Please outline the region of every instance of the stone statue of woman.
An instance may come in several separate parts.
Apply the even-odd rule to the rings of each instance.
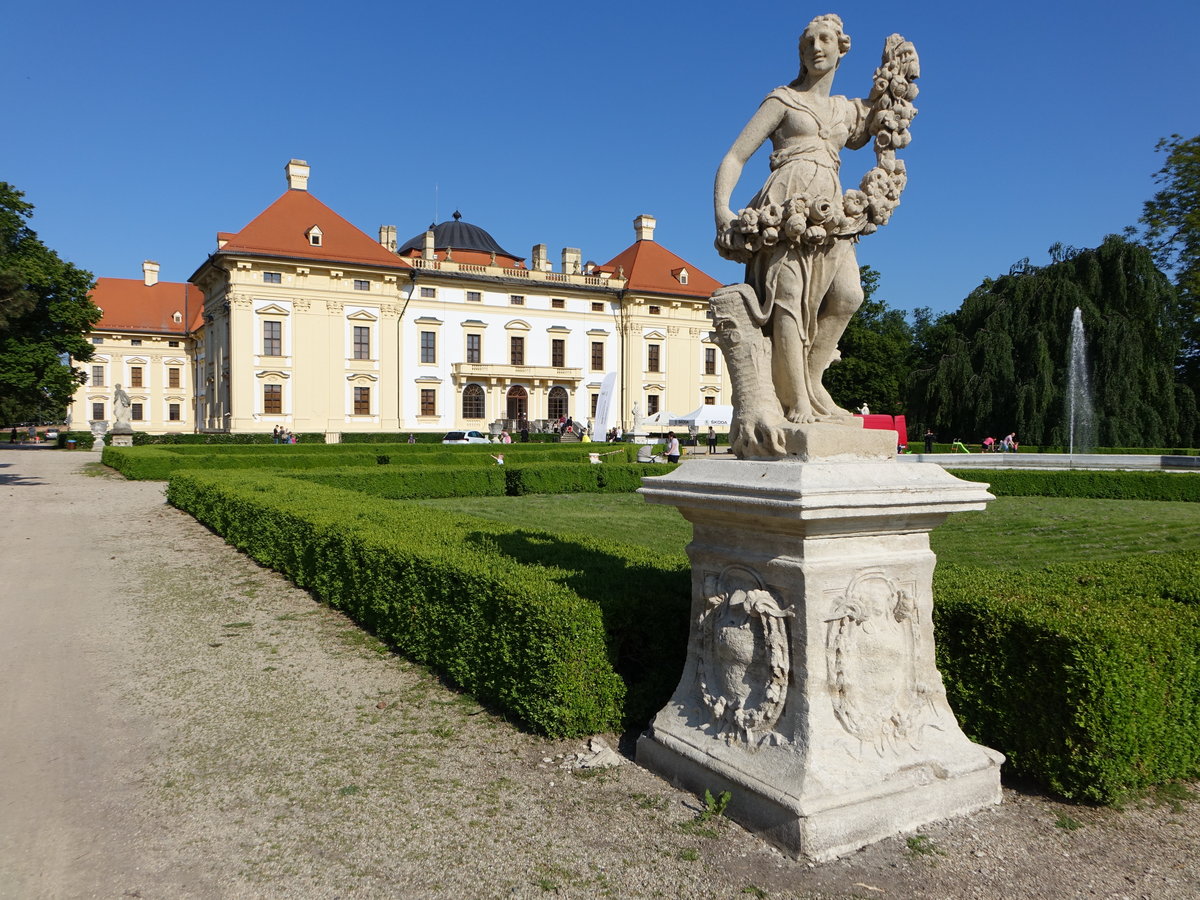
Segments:
[[[114,431],[121,430],[122,426],[129,429],[131,420],[131,401],[128,394],[124,391],[121,384],[114,384],[113,405]]]
[[[712,297],[717,338],[729,363],[739,421],[734,423],[735,451],[740,456],[773,456],[785,454],[789,425],[852,420],[850,413],[836,404],[822,383],[824,371],[838,356],[838,341],[863,298],[854,244],[888,220],[906,183],[905,170],[895,151],[909,144],[919,64],[914,47],[898,35],[889,37],[868,99],[851,99],[830,93],[835,73],[851,42],[838,15],[821,15],[806,25],[799,42],[800,72],[796,80],[769,93],[722,160],[715,179],[714,200],[718,251],[727,258],[746,263],[745,284],[724,288]],[[735,214],[729,200],[747,161],[769,138],[772,148],[769,177],[747,207]],[[839,178],[841,148],[863,148],[874,136],[876,163],[857,189],[843,193]]]

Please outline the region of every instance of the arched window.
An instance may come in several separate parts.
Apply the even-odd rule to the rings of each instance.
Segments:
[[[568,392],[562,387],[555,387],[550,390],[548,397],[548,417],[551,419],[557,419],[561,417],[565,417],[568,413]]]
[[[509,390],[507,394],[507,418],[516,420],[527,418],[528,412],[528,394],[525,388],[519,385],[514,385]]]
[[[483,419],[485,415],[485,397],[483,388],[476,384],[469,384],[464,388],[462,396],[462,418],[467,419]]]

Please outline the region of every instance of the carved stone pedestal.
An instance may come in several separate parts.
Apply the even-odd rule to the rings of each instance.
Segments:
[[[931,581],[935,562],[927,534],[951,512],[983,509],[990,496],[983,485],[961,481],[934,464],[887,461],[804,462],[690,461],[669,475],[646,480],[641,491],[650,502],[675,505],[694,526],[691,556],[693,593],[690,649],[679,688],[638,744],[638,762],[695,792],[730,790],[729,815],[795,856],[826,861],[891,835],[1000,802],[1000,753],[968,741],[953,717],[934,658]]]
[[[115,431],[109,434],[110,445],[116,447],[120,446],[124,447],[126,446],[131,447],[134,445],[132,432],[126,433]]]

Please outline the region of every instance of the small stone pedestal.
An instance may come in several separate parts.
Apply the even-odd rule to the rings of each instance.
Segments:
[[[641,491],[649,502],[675,505],[693,525],[691,634],[687,661],[677,692],[638,742],[637,762],[694,791],[732,792],[728,815],[795,856],[821,862],[894,834],[1001,802],[999,775],[1003,755],[967,740],[949,707],[934,656],[931,583],[935,562],[927,534],[953,512],[983,509],[991,496],[983,485],[958,480],[937,465],[860,457],[833,461],[692,461],[666,476],[647,479]]]

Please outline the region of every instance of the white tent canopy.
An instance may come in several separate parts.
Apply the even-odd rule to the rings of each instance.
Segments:
[[[636,425],[640,427],[666,427],[674,422],[672,413],[664,410],[647,417],[641,417],[636,420]]]
[[[670,425],[687,427],[694,425],[698,428],[706,428],[710,426],[715,426],[727,427],[731,425],[733,413],[733,405],[703,405],[685,416],[670,418]]]

